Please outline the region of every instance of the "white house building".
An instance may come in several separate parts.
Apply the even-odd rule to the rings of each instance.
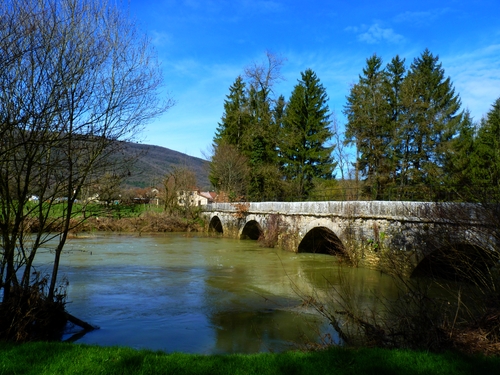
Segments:
[[[192,206],[200,206],[208,204],[213,202],[216,196],[215,192],[201,192],[198,190],[190,190],[186,191],[179,191],[178,196],[178,204],[181,206],[187,205]]]

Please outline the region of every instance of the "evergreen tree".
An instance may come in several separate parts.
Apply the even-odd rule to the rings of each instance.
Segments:
[[[386,78],[384,86],[384,93],[387,99],[389,108],[388,130],[387,134],[388,138],[387,142],[388,146],[384,160],[386,166],[387,180],[387,185],[392,188],[397,187],[396,182],[404,167],[401,163],[404,146],[407,142],[407,139],[399,139],[398,134],[402,121],[401,119],[404,112],[404,107],[402,102],[401,91],[406,71],[405,60],[396,55],[386,67]]]
[[[359,82],[352,87],[344,111],[348,121],[346,125],[346,141],[355,144],[357,150],[356,177],[359,171],[365,179],[368,191],[373,198],[380,198],[383,194],[384,187],[388,184],[390,172],[390,146],[393,136],[390,125],[391,108],[388,101],[388,79],[385,70],[381,69],[382,61],[380,57],[374,55],[367,59],[367,64],[359,78]]]
[[[460,110],[461,102],[452,85],[450,78],[445,78],[444,71],[438,57],[433,55],[426,49],[412,64],[402,86],[402,101],[405,108],[398,139],[399,138],[408,142],[401,147],[404,151],[401,162],[405,169],[401,173],[400,185],[425,185],[431,189],[435,189],[440,184],[444,170],[443,169],[447,153],[451,146],[451,141],[458,133],[462,122],[463,114]]]
[[[250,120],[248,109],[248,100],[245,87],[246,85],[241,76],[239,76],[229,88],[229,95],[227,95],[224,104],[224,113],[222,117],[222,121],[217,128],[214,140],[215,147],[222,142],[241,148],[242,141],[245,133],[249,126]]]
[[[250,123],[244,137],[242,149],[243,154],[248,157],[250,169],[250,177],[247,198],[256,201],[277,199],[280,195],[282,181],[277,158],[278,125],[276,121],[276,110],[282,110],[277,107],[283,104],[273,98],[273,85],[280,77],[279,70],[283,60],[268,52],[267,57],[267,62],[259,65],[254,65],[245,69],[245,73],[248,79],[248,96]]]
[[[500,192],[500,97],[495,102],[485,118],[480,121],[479,126],[473,123],[469,113],[465,112],[459,135],[452,140],[452,149],[448,156],[446,167],[446,183],[462,200],[483,201],[497,197]]]
[[[273,98],[272,85],[280,78],[279,71],[283,60],[268,52],[266,63],[253,65],[245,69],[245,79],[239,76],[230,88],[230,92],[225,101],[222,120],[217,129],[214,139],[214,155],[226,155],[236,152],[229,147],[224,147],[223,152],[218,152],[217,148],[221,146],[235,146],[238,152],[238,156],[244,157],[248,164],[248,175],[245,179],[245,185],[247,189],[245,193],[247,199],[257,201],[265,199],[275,199],[279,197],[281,188],[282,180],[278,165],[277,154],[277,148],[279,124],[283,115],[284,98],[280,97],[276,102]],[[222,186],[218,176],[215,172],[212,177],[212,181],[218,181],[218,186]],[[220,168],[212,168],[214,172]],[[237,188],[239,194],[242,190]]]
[[[475,184],[482,187],[490,186],[498,191],[500,187],[500,97],[494,103],[486,118],[482,119],[480,127],[478,131],[476,143],[475,174]]]
[[[317,76],[311,69],[307,69],[301,76],[299,83],[295,86],[285,110],[285,115],[282,128],[280,148],[280,153],[284,177],[293,187],[294,194],[299,197],[307,197],[313,188],[315,178],[324,179],[332,179],[334,169],[336,165],[333,161],[332,154],[334,147],[325,145],[333,136],[330,127],[330,115],[327,103],[327,93]]]
[[[443,183],[449,191],[455,194],[447,199],[469,200],[477,198],[477,188],[479,169],[481,162],[478,158],[476,136],[476,127],[468,111],[466,111],[457,136],[451,142],[451,148],[447,154],[443,177]]]

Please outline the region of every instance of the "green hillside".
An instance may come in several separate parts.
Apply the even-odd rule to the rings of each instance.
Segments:
[[[151,145],[132,143],[126,143],[123,152],[126,157],[136,157],[136,162],[130,167],[130,176],[125,180],[124,184],[128,187],[139,187],[141,188],[160,185],[163,178],[173,167],[186,167],[194,171],[197,177],[197,183],[199,188],[203,190],[208,190],[210,186],[208,178],[208,161],[199,158],[191,156],[163,147]]]

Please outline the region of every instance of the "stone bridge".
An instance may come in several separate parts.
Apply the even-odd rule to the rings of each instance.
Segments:
[[[408,274],[429,273],[431,268],[448,269],[450,263],[459,260],[464,263],[463,267],[481,260],[481,264],[490,266],[497,263],[497,251],[499,244],[500,217],[497,205],[490,207],[476,204],[456,203],[365,201],[328,201],[324,202],[304,202],[216,203],[205,206],[203,211],[208,223],[208,230],[226,237],[255,240],[260,239],[267,246],[276,246],[294,252],[322,253],[343,256],[353,263],[371,267],[382,267],[388,259],[404,258]]]

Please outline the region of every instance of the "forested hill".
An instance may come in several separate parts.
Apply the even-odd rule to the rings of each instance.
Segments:
[[[146,187],[160,185],[165,175],[174,167],[186,167],[195,172],[197,178],[198,188],[208,190],[210,186],[208,178],[208,161],[185,154],[163,147],[151,145],[132,143],[125,143],[124,153],[127,157],[137,155],[137,160],[132,166],[130,170],[130,176],[125,180],[124,184],[129,187]]]

